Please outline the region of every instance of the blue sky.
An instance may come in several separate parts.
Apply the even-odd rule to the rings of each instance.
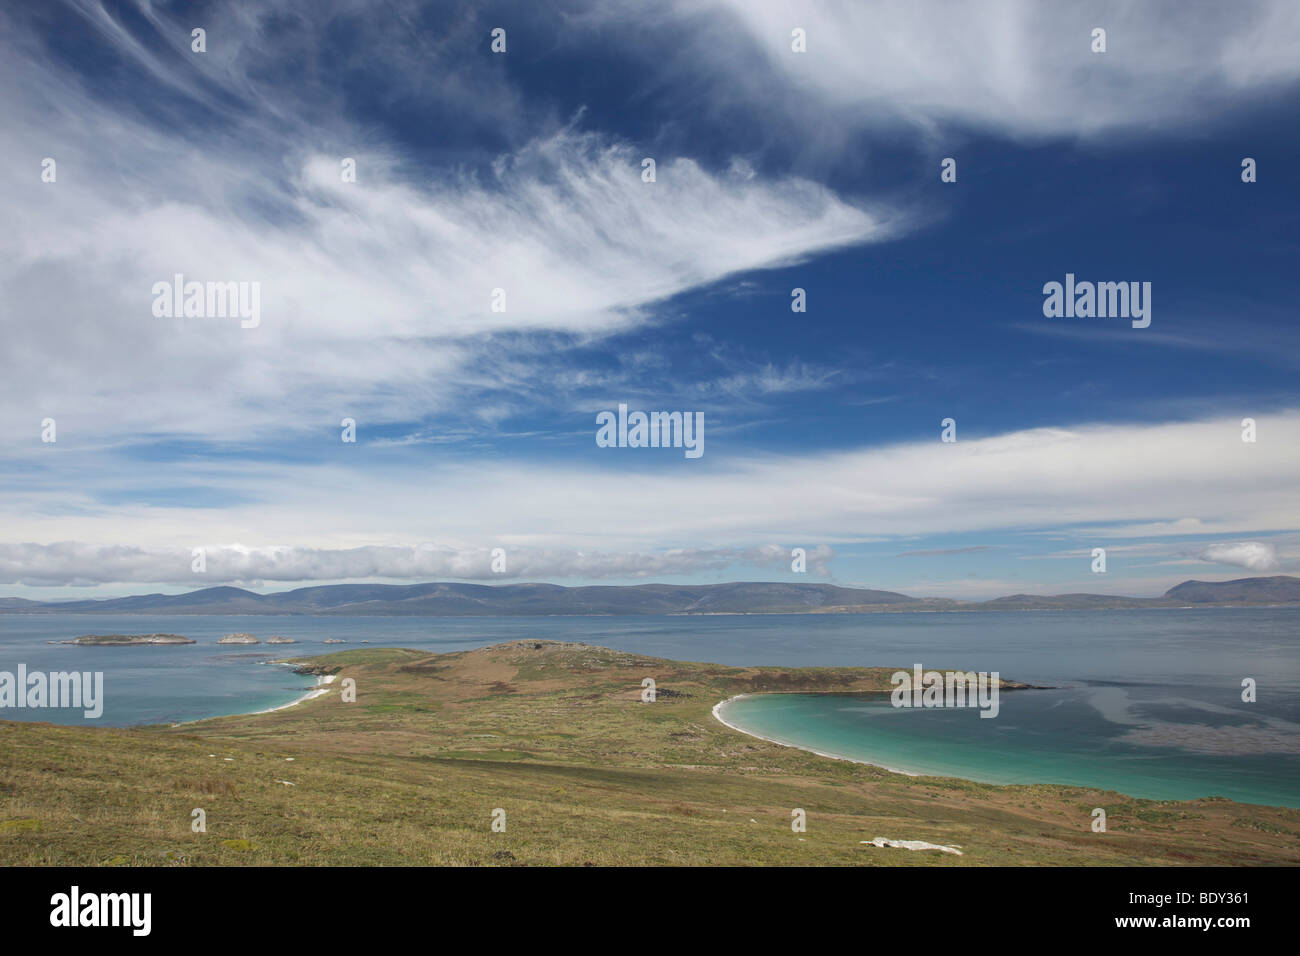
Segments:
[[[1187,16],[1178,4],[890,3],[421,4],[273,3],[254,11],[227,4],[58,3],[3,12],[4,248],[0,302],[7,340],[0,412],[8,439],[0,467],[0,594],[51,599],[237,583],[270,589],[346,580],[641,581],[817,580],[963,598],[1022,592],[1158,593],[1178,581],[1300,571],[1300,461],[1297,76],[1300,14],[1293,3],[1257,1]],[[1045,318],[1042,287],[1069,272],[1081,280],[1151,282],[1151,327],[1135,330],[1126,318]],[[618,407],[703,413],[706,451],[597,447],[595,415]],[[151,286],[173,277],[259,283],[261,321],[153,315]],[[809,551],[808,573],[790,571],[793,547]],[[1242,157],[1257,160],[1258,182],[1241,182]],[[959,441],[940,443],[940,421],[952,417]],[[957,182],[939,181],[944,157],[957,160]],[[357,442],[340,441],[342,418],[357,420]],[[1107,573],[1092,572],[1094,547],[1107,548]],[[1107,52],[1091,51],[1093,28],[1107,29]],[[1244,417],[1257,420],[1257,441],[1240,441]],[[356,159],[356,182],[340,180],[342,158]],[[807,312],[790,311],[793,288],[806,290]],[[791,50],[792,29],[806,31],[807,53]],[[506,52],[491,51],[492,29],[506,30]],[[205,549],[207,571],[192,572],[193,548]],[[506,311],[490,311],[494,288],[506,290]],[[656,159],[656,181],[642,181],[643,158]],[[55,182],[41,180],[44,158],[57,160]],[[57,441],[41,441],[44,419],[56,420]],[[192,28],[205,29],[206,51],[192,50]]]

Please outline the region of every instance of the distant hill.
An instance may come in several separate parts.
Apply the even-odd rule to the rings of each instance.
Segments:
[[[402,585],[338,585],[314,586],[265,595],[232,586],[213,587],[177,595],[151,594],[101,600],[39,602],[16,598],[0,599],[0,613],[137,613],[181,615],[252,615],[411,616],[444,617],[487,616],[723,614],[742,613],[825,613],[1060,609],[1067,610],[1245,604],[1300,604],[1300,577],[1279,576],[1212,583],[1189,581],[1172,588],[1162,597],[1144,598],[1078,593],[1049,596],[1017,594],[978,603],[938,598],[917,598],[894,592],[815,583],[743,582],[701,585],[660,584],[568,587],[541,583],[493,585],[442,583]]]
[[[1245,578],[1222,582],[1205,582],[1189,580],[1166,591],[1166,597],[1181,603],[1199,604],[1206,603],[1294,603],[1300,601],[1300,578],[1292,576]]]
[[[152,594],[113,599],[63,602],[29,602],[9,609],[0,603],[0,612],[63,613],[273,614],[435,616],[636,615],[723,613],[798,613],[830,608],[921,603],[918,599],[893,592],[851,588],[827,584],[740,582],[714,585],[647,585],[566,587],[549,584],[488,585],[445,583],[406,585],[341,585],[317,586],[264,595],[232,586],[215,587],[178,595]]]
[[[1168,603],[1158,598],[1141,598],[1083,593],[1072,593],[1059,595],[1036,595],[1020,594],[995,598],[978,604],[978,608],[991,610],[1034,609],[1074,609],[1081,610],[1111,608],[1129,608],[1159,606]]]

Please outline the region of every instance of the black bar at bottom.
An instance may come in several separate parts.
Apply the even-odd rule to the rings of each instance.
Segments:
[[[534,943],[588,940],[656,946],[668,940],[749,944],[775,930],[819,933],[836,926],[878,943],[891,937],[914,944],[954,933],[1005,942],[1126,936],[1186,939],[1194,935],[1228,944],[1254,929],[1287,927],[1291,913],[1283,913],[1291,872],[1277,869],[1196,868],[1044,869],[907,867],[903,868],[600,869],[264,868],[1,868],[0,897],[6,940],[117,939],[128,946],[248,938],[263,944],[354,941],[371,944],[393,933],[428,939],[431,929],[449,944],[464,932],[487,943],[513,938]],[[119,923],[115,926],[73,926],[87,921]]]

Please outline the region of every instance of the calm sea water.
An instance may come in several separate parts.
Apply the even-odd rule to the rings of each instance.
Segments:
[[[1065,612],[1000,612],[886,615],[423,619],[234,616],[0,615],[0,669],[104,671],[106,703],[103,718],[89,722],[77,711],[0,709],[0,718],[116,726],[189,720],[274,707],[300,697],[313,681],[267,662],[277,657],[315,655],[360,645],[413,647],[441,653],[523,638],[583,641],[656,656],[739,665],[855,665],[999,671],[1005,678],[1055,686],[1056,690],[1004,693],[997,719],[979,719],[975,710],[896,710],[875,700],[817,695],[762,695],[734,701],[725,710],[729,722],[783,742],[914,772],[940,773],[996,782],[1055,782],[1106,787],[1139,796],[1175,798],[1221,795],[1249,802],[1300,806],[1300,608]],[[199,641],[195,646],[101,648],[48,644],[88,633],[179,633]],[[218,646],[218,637],[236,631],[297,638],[296,646]],[[1240,700],[1242,677],[1258,681],[1258,701],[1250,705]],[[323,645],[331,637],[347,640],[347,645]]]

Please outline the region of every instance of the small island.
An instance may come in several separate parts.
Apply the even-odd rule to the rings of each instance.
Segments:
[[[267,639],[266,643],[271,644],[293,644],[297,643],[295,639],[281,636],[272,636]]]
[[[256,644],[260,643],[259,639],[253,635],[246,633],[240,632],[226,635],[218,640],[217,644],[239,644],[243,645]]]
[[[341,639],[334,638],[330,638],[323,641],[324,644],[342,644],[347,642]]]
[[[190,644],[196,644],[195,640],[184,637],[180,635],[164,633],[141,635],[114,634],[110,635],[83,635],[69,641],[63,641],[58,643],[87,646],[165,645]]]

